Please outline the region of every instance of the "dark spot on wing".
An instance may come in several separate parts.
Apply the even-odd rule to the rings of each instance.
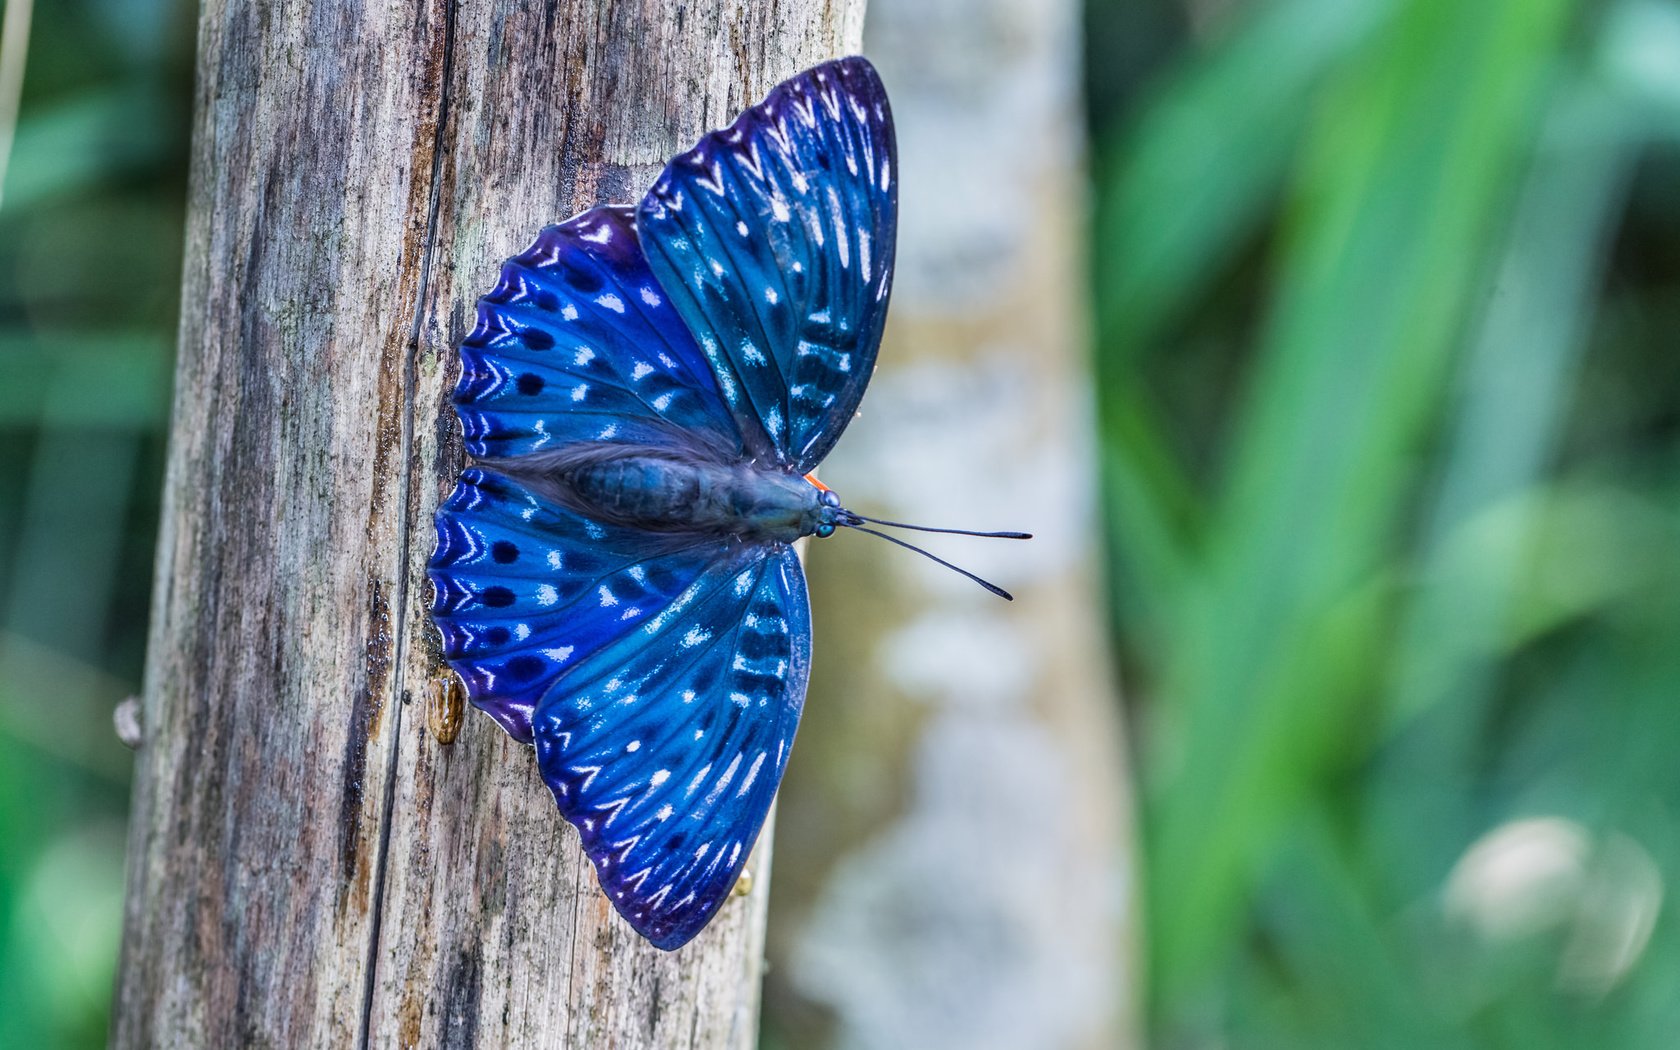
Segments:
[[[542,675],[546,667],[544,661],[539,657],[529,654],[522,654],[508,661],[506,668],[509,675],[520,682],[529,682]]]
[[[604,283],[600,275],[588,268],[579,266],[565,266],[564,278],[569,285],[580,292],[591,295],[599,291],[604,287]]]

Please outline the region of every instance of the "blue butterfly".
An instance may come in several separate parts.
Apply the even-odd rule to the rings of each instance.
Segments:
[[[782,778],[803,704],[811,658],[810,606],[794,540],[850,527],[887,523],[845,510],[834,493],[808,478],[854,415],[874,366],[891,288],[897,209],[894,134],[885,92],[871,64],[856,56],[815,67],[777,86],[765,100],[670,163],[637,208],[601,206],[543,230],[531,246],[507,262],[460,348],[461,375],[453,397],[472,465],[437,512],[431,613],[470,699],[520,741],[534,744],[541,773],[618,911],[653,945],[672,951],[701,931],[733,888]]]

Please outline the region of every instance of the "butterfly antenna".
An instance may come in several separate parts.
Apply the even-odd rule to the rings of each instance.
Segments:
[[[985,538],[999,538],[1023,540],[1032,538],[1032,534],[1023,532],[1005,531],[988,532],[949,528],[937,528],[873,518],[847,511],[847,513],[858,520],[891,527],[902,528],[925,532],[962,535]]]
[[[878,537],[922,555],[939,564],[956,572],[980,585],[992,593],[1012,602],[1014,598],[1009,592],[969,571],[939,557],[924,549],[893,536],[877,530],[854,524],[849,527]],[[977,533],[966,534],[985,536],[993,535],[1024,538],[1022,534],[1010,533],[999,534]],[[959,530],[930,529],[925,531],[954,532]],[[875,520],[853,515],[861,520],[870,521]]]

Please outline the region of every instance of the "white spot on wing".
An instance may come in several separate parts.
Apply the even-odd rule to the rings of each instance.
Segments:
[[[766,752],[760,751],[753,761],[746,776],[737,792],[737,797],[745,794],[751,787],[766,757]]]
[[[742,755],[738,753],[733,758],[721,777],[709,798],[714,798],[723,792],[732,781],[742,759]]]

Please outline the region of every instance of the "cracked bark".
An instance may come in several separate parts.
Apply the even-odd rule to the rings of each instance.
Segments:
[[[602,201],[634,201],[667,157],[799,68],[857,49],[863,0],[659,2],[452,0],[270,7],[208,0],[200,15],[194,147],[176,394],[135,780],[125,930],[111,1042],[113,1046],[752,1046],[763,935],[764,875],[693,944],[670,956],[645,945],[612,913],[523,748],[470,713],[455,743],[445,748],[426,730],[425,703],[441,664],[424,610],[432,512],[463,458],[447,396],[473,300],[540,226]]]

